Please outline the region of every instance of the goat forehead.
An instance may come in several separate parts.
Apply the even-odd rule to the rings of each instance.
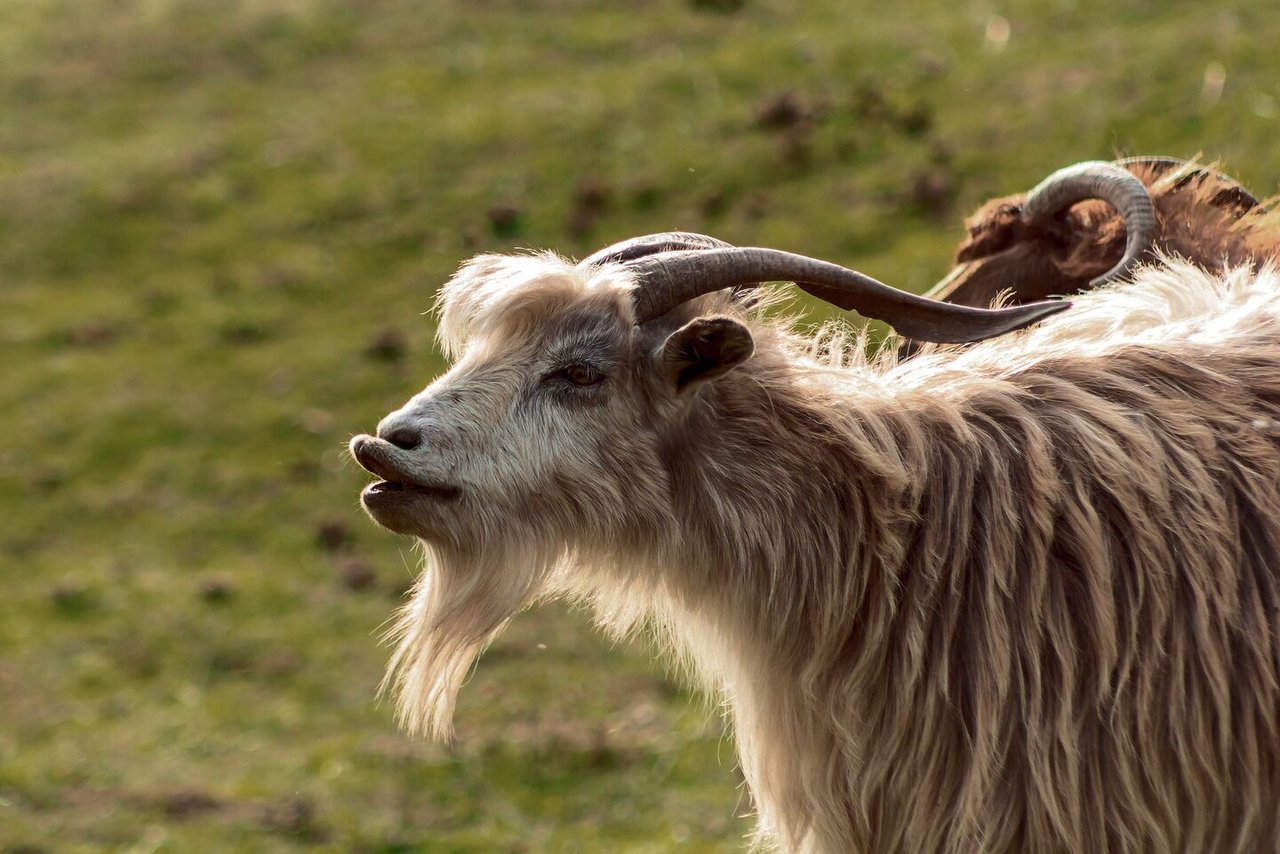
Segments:
[[[629,334],[616,314],[594,310],[588,307],[579,307],[556,315],[542,318],[536,323],[501,324],[472,339],[461,356],[448,371],[424,390],[428,396],[437,396],[447,391],[458,392],[464,389],[502,393],[525,383],[527,374],[546,369],[558,362],[584,360],[608,363],[619,362],[629,350]]]
[[[458,354],[473,337],[488,335],[500,328],[506,335],[517,334],[546,325],[556,318],[588,306],[626,317],[630,310],[630,293],[634,286],[631,275],[618,265],[584,269],[547,253],[536,256],[480,256],[464,265],[442,290],[439,298],[441,339],[449,353]]]
[[[585,326],[611,321],[620,322],[620,293],[608,290],[565,290],[555,292],[527,295],[496,313],[497,317],[502,320],[520,318],[541,330],[571,330]]]
[[[543,348],[558,349],[569,347],[607,348],[614,345],[626,336],[627,330],[617,312],[609,305],[578,304],[547,319],[535,332],[534,341]]]
[[[458,364],[468,363],[475,365],[490,362],[505,362],[513,367],[519,364],[533,365],[543,359],[579,355],[607,355],[619,353],[630,334],[630,328],[613,300],[608,298],[584,297],[556,306],[537,306],[538,310],[500,313],[472,336]]]

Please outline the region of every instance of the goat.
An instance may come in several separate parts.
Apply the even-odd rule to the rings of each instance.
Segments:
[[[365,487],[361,503],[378,524],[422,541],[426,566],[396,622],[386,683],[408,730],[449,737],[455,697],[476,656],[515,613],[534,602],[560,596],[589,604],[603,629],[619,635],[648,626],[698,683],[724,699],[757,815],[756,843],[798,851],[1254,851],[1280,848],[1280,274],[1272,266],[1213,272],[1179,260],[1137,270],[1133,281],[1079,297],[1070,312],[1051,302],[989,312],[912,298],[838,266],[766,249],[738,249],[698,235],[666,234],[618,244],[576,264],[550,254],[474,257],[441,291],[439,335],[453,367],[349,447],[357,462],[383,480]],[[788,281],[932,340],[977,340],[1040,321],[1024,332],[900,360],[887,348],[872,356],[837,327],[807,337],[757,310],[770,301],[758,281]]]
[[[1054,172],[1030,192],[989,200],[965,221],[969,233],[956,252],[954,269],[925,295],[957,304],[986,307],[1004,295],[1011,304],[1041,300],[1051,295],[1072,295],[1123,276],[1136,262],[1171,256],[1185,258],[1211,271],[1280,259],[1280,222],[1242,186],[1214,169],[1168,157],[1132,157],[1114,164],[1087,162]]]

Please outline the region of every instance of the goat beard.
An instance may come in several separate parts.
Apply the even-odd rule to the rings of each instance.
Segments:
[[[411,600],[400,609],[386,638],[395,648],[380,690],[394,694],[398,721],[409,733],[446,741],[452,737],[454,708],[459,690],[476,659],[515,614],[534,602],[546,585],[546,581],[563,557],[563,542],[556,544],[526,533],[523,537],[508,532],[503,542],[487,543],[481,549],[423,542],[424,567],[411,593]]]

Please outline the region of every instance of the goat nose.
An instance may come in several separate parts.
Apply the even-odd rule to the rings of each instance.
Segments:
[[[413,450],[422,443],[422,434],[417,428],[408,426],[400,426],[384,432],[380,431],[380,437],[403,450]]]

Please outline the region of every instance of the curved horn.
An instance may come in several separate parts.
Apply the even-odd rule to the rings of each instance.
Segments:
[[[1196,178],[1206,179],[1210,177],[1216,180],[1219,189],[1210,202],[1217,207],[1226,207],[1242,215],[1260,206],[1260,201],[1241,184],[1218,170],[1194,165],[1182,159],[1165,156],[1134,156],[1118,160],[1117,164],[1128,169],[1135,167],[1147,167],[1153,169],[1157,179],[1163,180],[1165,172],[1174,172],[1186,168],[1185,172],[1174,184],[1175,188],[1180,189]]]
[[[730,248],[730,244],[713,237],[697,233],[676,231],[646,235],[619,242],[601,249],[579,262],[579,266],[596,266],[607,263],[625,263],[657,253],[682,250],[696,250]]]
[[[646,322],[697,296],[725,288],[770,281],[794,281],[802,290],[847,310],[885,321],[901,334],[918,340],[948,343],[966,343],[1000,335],[1028,325],[1071,306],[1067,301],[1043,302],[992,310],[943,303],[904,292],[857,272],[820,260],[768,248],[720,248],[667,252],[639,259],[627,266],[635,272],[639,286],[634,294],[637,322]]]
[[[1115,161],[1116,164],[1130,171],[1132,167],[1148,167],[1153,169],[1157,178],[1162,178],[1166,172],[1174,172],[1188,166],[1188,161],[1178,158],[1166,156],[1133,156],[1123,158]],[[1189,172],[1182,181],[1197,173],[1207,174],[1205,170],[1198,168]]]
[[[1124,255],[1118,263],[1105,273],[1091,280],[1090,286],[1095,287],[1127,273],[1153,242],[1157,229],[1154,206],[1144,185],[1130,172],[1118,165],[1099,161],[1079,163],[1056,171],[1031,190],[1023,206],[1023,219],[1028,222],[1042,222],[1078,202],[1090,199],[1100,199],[1109,203],[1120,213],[1126,229],[1126,245]]]

